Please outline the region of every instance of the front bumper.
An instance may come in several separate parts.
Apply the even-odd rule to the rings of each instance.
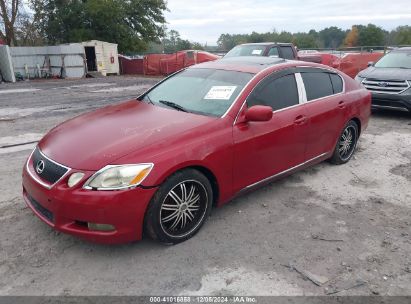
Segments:
[[[381,109],[394,110],[406,112],[411,112],[411,90],[408,90],[400,94],[390,94],[378,93],[372,92],[372,109]]]
[[[30,166],[26,166],[23,170],[23,197],[26,203],[39,218],[50,226],[59,231],[73,235],[93,242],[109,244],[124,243],[142,239],[144,217],[146,209],[157,188],[144,189],[139,187],[134,189],[117,191],[94,191],[82,189],[80,184],[71,189],[67,185],[68,175],[49,189],[40,184],[32,178],[28,172]],[[87,223],[109,224],[116,228],[112,231],[95,231],[88,228]],[[84,180],[93,173],[87,172]]]

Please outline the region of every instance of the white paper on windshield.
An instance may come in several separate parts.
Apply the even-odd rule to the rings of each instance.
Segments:
[[[229,100],[234,92],[236,90],[237,86],[213,86],[209,91],[204,98],[204,99],[209,100]]]
[[[261,55],[262,51],[262,50],[257,49],[252,51],[252,55]]]

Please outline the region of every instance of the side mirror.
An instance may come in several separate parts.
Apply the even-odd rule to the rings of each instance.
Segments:
[[[375,63],[371,61],[372,62],[368,62],[367,66],[369,67],[374,66]]]
[[[262,122],[271,120],[271,119],[273,115],[273,109],[268,106],[256,105],[249,108],[245,111],[245,117],[246,121]]]

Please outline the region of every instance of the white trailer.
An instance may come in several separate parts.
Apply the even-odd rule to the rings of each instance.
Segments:
[[[82,42],[83,47],[84,46],[86,58],[87,65],[87,69],[89,73],[97,72],[102,74],[103,76],[112,75],[120,75],[119,70],[118,51],[117,44],[102,41],[94,40]]]

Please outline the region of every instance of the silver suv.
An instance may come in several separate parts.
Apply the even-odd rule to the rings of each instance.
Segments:
[[[411,112],[411,47],[405,47],[396,49],[387,54],[374,64],[375,63],[370,63],[368,68],[360,72],[355,79],[363,84],[365,88],[372,92],[372,108],[389,109]]]

